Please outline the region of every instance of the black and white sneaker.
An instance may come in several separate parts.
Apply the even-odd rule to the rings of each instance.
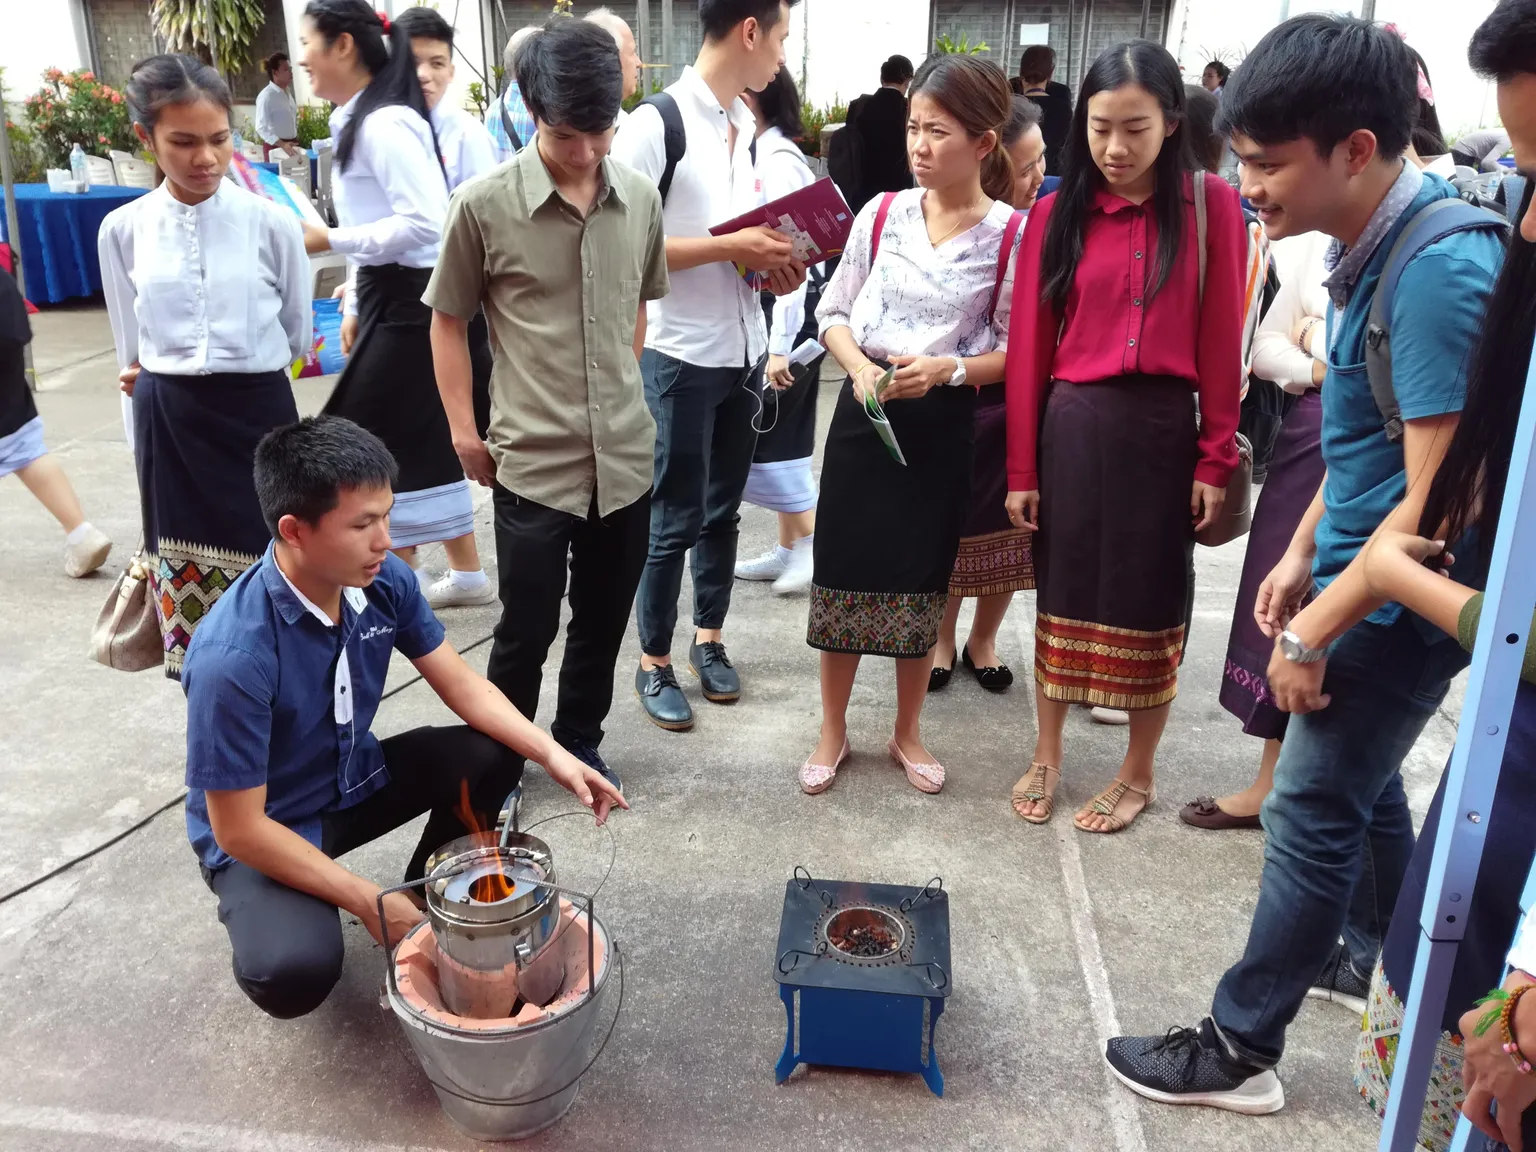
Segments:
[[[1279,1111],[1284,1105],[1284,1091],[1273,1069],[1260,1069],[1236,1059],[1223,1043],[1213,1022],[1208,1017],[1196,1028],[1172,1028],[1164,1036],[1116,1037],[1107,1042],[1105,1057],[1113,1074],[1128,1088],[1147,1099],[1166,1104],[1211,1107],[1248,1115],[1264,1115]]]
[[[1307,991],[1308,998],[1330,1001],[1343,1005],[1357,1015],[1365,1014],[1370,988],[1370,977],[1359,974],[1354,967],[1343,944],[1339,943],[1319,977]]]

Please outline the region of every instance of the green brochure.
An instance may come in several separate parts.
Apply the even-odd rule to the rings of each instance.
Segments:
[[[893,458],[904,467],[907,463],[892,430],[888,419],[880,402],[880,397],[893,380],[894,368],[888,368],[877,383],[873,391],[867,394],[864,401],[864,408],[876,432],[884,443]]]

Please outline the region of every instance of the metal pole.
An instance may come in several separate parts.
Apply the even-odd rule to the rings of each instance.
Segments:
[[[1140,17],[1139,33],[1138,34],[1141,39],[1147,39],[1150,12],[1151,0],[1142,0],[1142,5]]]
[[[1080,72],[1085,75],[1094,57],[1091,51],[1091,39],[1093,19],[1095,10],[1095,0],[1086,0],[1080,64]]]
[[[642,61],[650,64],[654,59],[654,47],[651,34],[648,0],[637,0],[636,29],[637,45]],[[649,94],[649,83],[643,79],[643,87],[642,96]]]
[[[1076,0],[1067,0],[1066,35],[1066,48],[1063,75],[1064,82],[1075,92],[1078,86],[1073,74],[1073,28],[1076,11]]]
[[[1362,20],[1371,21],[1375,19],[1375,0],[1361,0],[1361,10],[1360,17]]]
[[[673,39],[673,0],[661,0],[662,24],[662,46],[660,62],[667,70],[665,78],[668,84],[674,79],[671,68],[672,63]]]
[[[9,140],[9,130],[0,131],[0,181],[3,181],[6,236],[10,243],[12,268],[19,292],[25,298],[25,279],[21,256],[21,242],[14,190],[15,176]],[[31,388],[36,391],[36,379],[30,341],[23,348],[25,375]],[[0,86],[0,122],[6,119],[4,92]]]
[[[1451,763],[1420,923],[1421,934],[1380,1142],[1380,1152],[1411,1152],[1416,1144],[1431,1062],[1441,1030],[1451,973],[1472,898],[1505,749],[1506,738],[1536,600],[1536,358],[1531,358],[1498,530],[1495,540],[1458,736]],[[1464,1145],[1470,1124],[1461,1120],[1457,1139]],[[1536,889],[1527,883],[1524,902],[1527,906]]]

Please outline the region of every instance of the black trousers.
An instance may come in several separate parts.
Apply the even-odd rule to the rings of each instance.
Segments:
[[[404,880],[420,879],[429,854],[467,831],[453,810],[460,797],[461,782],[467,784],[471,805],[484,826],[493,826],[503,801],[520,780],[521,762],[502,744],[466,726],[418,728],[381,741],[390,782],[358,805],[323,816],[321,849],[330,857],[340,857],[430,811],[422,837],[406,867]],[[219,900],[219,917],[230,937],[235,982],[260,1009],[281,1020],[305,1015],[323,1003],[339,977],[344,955],[338,909],[328,902],[289,887],[238,861],[216,871],[203,870],[204,878]]]
[[[586,517],[579,517],[524,499],[498,485],[493,495],[500,598],[503,608],[488,663],[487,677],[523,715],[532,718],[537,713],[544,662],[558,633],[562,598],[567,592],[567,562],[571,613],[559,681],[557,712],[550,732],[563,747],[583,742],[597,748],[603,737],[602,725],[611,707],[616,663],[649,547],[650,494],[602,518],[598,515],[595,495]]]

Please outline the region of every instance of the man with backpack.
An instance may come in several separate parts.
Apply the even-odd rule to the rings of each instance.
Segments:
[[[1261,816],[1267,839],[1259,897],[1244,956],[1221,979],[1210,1015],[1195,1027],[1109,1041],[1105,1055],[1115,1076],[1147,1099],[1261,1115],[1283,1108],[1284,1093],[1276,1073],[1288,1026],[1308,996],[1361,1008],[1415,840],[1401,775],[1402,762],[1467,660],[1457,643],[1396,605],[1372,600],[1358,556],[1377,530],[1417,531],[1426,496],[1458,421],[1465,395],[1467,365],[1503,255],[1506,222],[1459,199],[1451,185],[1403,160],[1417,110],[1416,69],[1405,45],[1393,32],[1351,17],[1308,15],[1291,19],[1267,34],[1225,85],[1221,118],[1243,167],[1243,189],[1272,240],[1316,230],[1335,237],[1329,252],[1328,368],[1322,388],[1325,480],[1282,562],[1262,585],[1254,611],[1277,644],[1267,675],[1278,706],[1294,714]],[[1475,540],[1453,543],[1458,572]]]
[[[738,536],[738,509],[753,455],[760,369],[768,340],[756,292],[743,270],[768,274],[768,288],[779,294],[794,291],[805,281],[805,266],[794,260],[789,238],[759,226],[716,238],[709,230],[763,204],[755,169],[755,119],[740,94],[767,87],[783,63],[783,45],[789,29],[790,0],[699,0],[704,42],[696,62],[670,87],[640,105],[619,129],[612,155],[656,183],[662,199],[671,294],[650,303],[641,368],[647,401],[657,425],[649,551],[636,602],[642,655],[635,686],[649,720],[670,731],[692,727],[693,713],[672,669],[671,652],[685,555],[692,550],[694,606],[689,668],[700,679],[705,699],[724,704],[739,699],[742,685],[723,644],[721,632],[730,603]]]

